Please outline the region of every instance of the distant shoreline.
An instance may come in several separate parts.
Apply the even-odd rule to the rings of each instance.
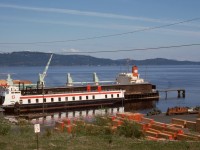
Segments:
[[[141,60],[121,59],[115,60],[102,58],[98,58],[90,56],[82,55],[64,55],[54,54],[50,65],[53,66],[121,66],[136,65],[140,66],[145,65],[200,65],[200,62],[188,61],[181,61],[162,58],[149,59]],[[0,66],[3,67],[11,67],[20,66],[18,67],[27,66],[45,66],[50,56],[50,53],[34,52],[30,52],[25,51],[21,52],[3,53],[0,54]]]

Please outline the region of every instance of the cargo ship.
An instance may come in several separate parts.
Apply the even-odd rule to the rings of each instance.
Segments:
[[[79,86],[75,86],[69,73],[67,77],[67,82],[65,87],[46,87],[44,81],[52,56],[52,54],[43,73],[39,75],[39,79],[37,84],[27,84],[23,82],[13,82],[9,74],[5,84],[0,85],[0,106],[4,108],[6,111],[18,113],[45,111],[43,110],[51,111],[61,109],[68,109],[88,107],[110,106],[112,105],[119,104],[123,105],[124,101],[132,101],[136,102],[138,101],[155,100],[159,100],[159,94],[156,90],[156,87],[140,78],[138,72],[138,67],[133,65],[131,73],[120,73],[117,77],[115,82],[111,84],[99,85],[101,84],[95,72],[94,74],[94,82],[86,85]]]

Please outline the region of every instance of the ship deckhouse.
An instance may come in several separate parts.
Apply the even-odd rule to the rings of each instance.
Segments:
[[[144,83],[144,79],[141,79],[139,76],[138,72],[138,68],[137,66],[133,66],[132,69],[132,73],[122,73],[118,74],[117,78],[116,79],[117,84],[125,85],[129,84]]]

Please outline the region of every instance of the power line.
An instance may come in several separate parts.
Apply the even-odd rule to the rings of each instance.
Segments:
[[[76,39],[63,40],[53,41],[48,41],[44,42],[46,41],[34,42],[21,42],[23,43],[17,42],[19,43],[15,42],[16,43],[8,42],[0,43],[2,45],[9,45],[7,44],[11,45],[24,44],[31,44],[29,45],[36,44],[51,44],[56,43],[73,42],[79,41],[90,40],[104,38],[110,37],[119,36],[130,34],[136,33],[139,32],[147,31],[156,29],[163,28],[176,25],[185,23],[195,21],[200,20],[200,18],[192,18],[194,19],[190,19],[177,22],[164,25],[152,27],[149,27],[144,29],[140,29],[132,31],[120,33],[106,35],[98,36],[88,37]]]
[[[196,43],[198,44],[188,44],[178,45],[164,46],[157,47],[143,48],[128,49],[126,50],[116,50],[110,51],[112,50],[108,51],[110,50],[106,51],[94,51],[80,52],[81,51],[77,52],[65,52],[71,54],[74,54],[79,53],[77,54],[83,53],[81,54],[86,53],[105,53],[116,52],[120,52],[135,51],[141,51],[152,50],[167,49],[174,48],[187,47],[196,46],[200,46],[200,43]]]

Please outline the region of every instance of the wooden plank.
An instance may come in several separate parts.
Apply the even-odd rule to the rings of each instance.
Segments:
[[[186,121],[186,126],[185,127],[194,131],[196,131],[196,122],[190,121]]]
[[[180,140],[185,141],[183,140],[188,141],[189,140],[196,141],[199,139],[196,137],[183,134],[177,134],[177,140]]]
[[[171,119],[172,124],[182,125],[184,128],[186,124],[186,120],[176,118],[172,118],[172,121]]]
[[[173,140],[173,136],[171,134],[161,133],[163,132],[159,133],[158,134],[158,138],[163,138],[171,140]]]

